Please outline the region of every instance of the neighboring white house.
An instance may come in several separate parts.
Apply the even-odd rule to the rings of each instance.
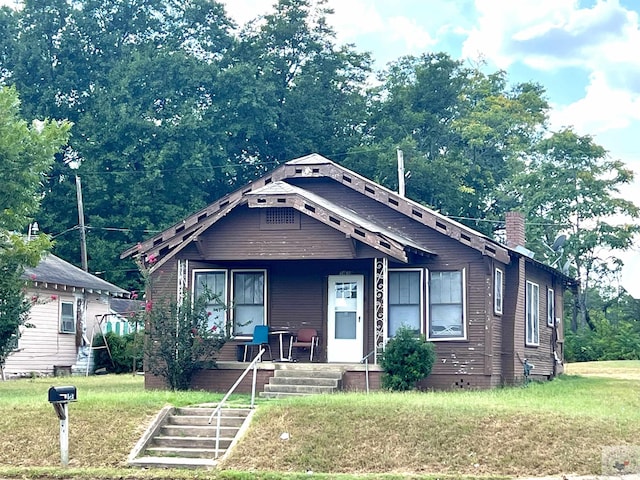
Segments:
[[[28,282],[27,294],[33,302],[28,321],[34,328],[21,327],[21,334],[16,351],[9,356],[4,367],[6,377],[51,374],[86,369],[86,359],[83,366],[78,365],[86,358],[90,344],[91,331],[100,331],[95,325],[102,317],[111,313],[111,301],[116,298],[129,298],[129,292],[95,276],[49,253],[35,268],[28,268],[23,276]]]

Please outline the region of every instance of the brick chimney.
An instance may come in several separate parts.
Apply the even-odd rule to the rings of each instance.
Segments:
[[[525,230],[525,221],[524,216],[521,212],[511,211],[510,212],[506,212],[505,217],[506,243],[509,248],[514,248],[518,246],[525,246],[526,241]]]

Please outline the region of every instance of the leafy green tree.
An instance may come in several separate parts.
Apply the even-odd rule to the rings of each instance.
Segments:
[[[19,327],[25,324],[31,304],[25,297],[23,274],[25,265],[36,266],[43,252],[50,246],[49,239],[43,234],[29,240],[17,233],[26,230],[38,208],[42,193],[42,182],[53,161],[53,156],[67,140],[70,127],[70,123],[51,121],[33,122],[30,126],[20,115],[20,101],[15,88],[0,87],[0,169],[3,173],[3,187],[0,191],[0,285],[0,369],[15,346],[19,336]]]
[[[526,171],[516,179],[516,188],[519,193],[519,199],[526,210],[529,223],[527,236],[531,241],[527,246],[538,252],[540,259],[549,258],[550,263],[569,262],[572,268],[571,272],[580,280],[581,288],[575,299],[578,315],[571,320],[571,331],[576,332],[580,324],[594,326],[588,316],[587,293],[595,282],[619,271],[623,264],[614,254],[632,248],[635,236],[640,230],[640,225],[632,222],[640,216],[640,209],[630,201],[619,197],[620,187],[633,181],[633,172],[620,161],[609,158],[606,151],[594,142],[591,136],[580,136],[570,129],[564,129],[541,141],[536,154],[531,157]],[[551,257],[552,253],[548,247],[559,234],[568,234],[568,240],[564,246],[564,257],[560,260]]]
[[[369,147],[362,153],[352,153],[346,163],[353,168],[377,179],[393,189],[397,189],[396,156],[395,151],[397,147],[403,150],[408,177],[406,183],[407,195],[452,216],[476,219],[498,219],[512,206],[504,192],[510,178],[523,168],[521,157],[531,149],[545,123],[548,106],[541,87],[527,83],[509,87],[504,71],[486,75],[477,67],[469,67],[443,53],[433,53],[415,57],[409,56],[392,63],[381,75],[382,86],[374,93],[371,124],[368,130]],[[472,227],[492,233],[488,223],[469,222]],[[367,165],[364,156],[373,155],[376,161]]]

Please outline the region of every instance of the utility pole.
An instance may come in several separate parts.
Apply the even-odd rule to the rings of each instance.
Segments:
[[[405,197],[405,177],[403,151],[398,148],[397,151],[397,156],[398,178],[398,192],[401,197]]]
[[[79,223],[80,232],[81,240],[81,253],[82,269],[86,272],[88,272],[87,248],[86,245],[86,231],[84,219],[83,202],[81,182],[80,178],[77,174],[75,177],[78,209]]]

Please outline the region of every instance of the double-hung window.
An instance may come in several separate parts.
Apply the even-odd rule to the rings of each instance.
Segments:
[[[503,313],[503,293],[504,283],[503,279],[504,275],[503,270],[496,268],[494,278],[494,313],[500,315]]]
[[[429,271],[429,322],[428,335],[431,340],[444,339],[448,340],[466,338],[465,323],[465,295],[464,284],[465,280],[464,270],[458,271]]]
[[[531,346],[539,346],[539,285],[532,282],[527,281],[526,284],[526,345]]]
[[[60,333],[69,333],[73,334],[76,332],[75,325],[74,303],[62,301],[60,304]]]
[[[547,291],[547,325],[553,328],[555,321],[555,297],[553,289],[549,288]]]
[[[243,336],[252,335],[255,325],[266,325],[266,274],[264,270],[256,271],[232,271],[232,278],[233,334]]]
[[[421,270],[389,270],[388,293],[388,329],[387,334],[389,338],[394,337],[397,331],[400,327],[405,327],[413,331],[417,334],[421,333],[422,317],[422,299],[423,283]]]
[[[226,288],[227,282],[227,274],[225,270],[210,270],[206,271],[194,271],[194,291],[196,298],[206,297],[206,309],[208,317],[208,328],[213,329],[224,328],[226,324],[227,314],[226,300],[227,296],[227,292]]]

